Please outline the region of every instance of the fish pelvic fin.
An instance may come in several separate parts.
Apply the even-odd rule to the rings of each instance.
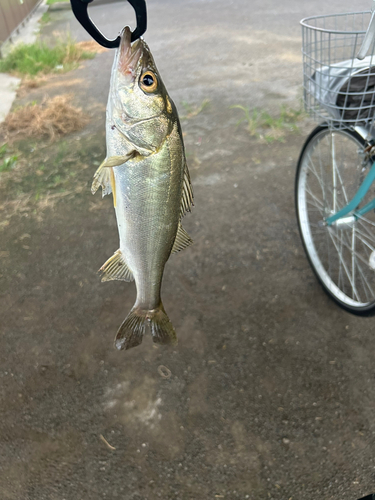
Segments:
[[[145,332],[146,324],[149,323],[154,343],[166,345],[170,344],[175,345],[177,341],[176,333],[163,307],[162,302],[158,308],[151,310],[144,310],[134,307],[133,308],[118,330],[115,340],[115,345],[118,350],[126,350],[135,347],[141,343]]]
[[[97,170],[94,175],[93,184],[92,182],[91,191],[94,195],[99,188],[102,187],[102,195],[103,197],[108,194],[112,192],[111,174],[111,170],[107,168],[103,168],[103,163]]]
[[[114,280],[120,280],[129,282],[135,280],[132,271],[130,270],[120,249],[119,249],[107,260],[99,270],[102,274],[102,282]]]
[[[175,240],[172,249],[171,253],[176,253],[186,248],[192,244],[193,244],[193,241],[185,230],[182,226],[181,223],[179,223],[177,232]]]

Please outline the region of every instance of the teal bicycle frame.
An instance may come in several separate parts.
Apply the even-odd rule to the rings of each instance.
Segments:
[[[370,170],[356,193],[352,199],[347,205],[337,212],[331,216],[327,217],[325,221],[326,225],[330,226],[339,219],[343,218],[349,214],[357,219],[364,215],[373,209],[375,209],[375,198],[359,210],[355,210],[363,199],[367,193],[375,179],[375,161]]]

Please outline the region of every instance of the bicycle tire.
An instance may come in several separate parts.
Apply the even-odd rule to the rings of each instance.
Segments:
[[[341,130],[330,130],[327,124],[317,126],[307,139],[298,160],[295,183],[295,202],[299,231],[307,258],[318,280],[327,294],[343,309],[357,315],[375,315],[375,211],[373,210],[357,220],[352,221],[346,225],[340,224],[329,226],[323,224],[324,218],[336,212],[348,203],[357,191],[374,160],[366,157],[364,150],[367,144],[359,134],[349,129]],[[359,207],[375,197],[374,190],[372,186]]]

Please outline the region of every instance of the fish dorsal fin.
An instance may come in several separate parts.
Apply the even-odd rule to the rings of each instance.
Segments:
[[[194,205],[193,200],[193,192],[188,167],[185,161],[183,186],[181,202],[181,211],[180,216],[183,217],[187,212],[191,212],[191,207]]]
[[[107,260],[99,270],[102,274],[102,281],[120,280],[129,282],[134,280],[134,277],[125,260],[120,249],[119,249]]]
[[[177,232],[173,247],[171,253],[176,253],[186,248],[191,245],[193,241],[184,229],[181,224],[182,223],[179,223]]]

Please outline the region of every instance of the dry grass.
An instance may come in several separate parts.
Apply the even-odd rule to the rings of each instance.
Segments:
[[[58,88],[66,92],[68,91],[68,87],[74,87],[78,85],[83,86],[88,86],[88,82],[83,79],[79,78],[68,78],[70,79],[62,78],[54,74],[50,75],[44,75],[33,77],[29,77],[27,76],[22,80],[17,92],[17,97],[21,99],[28,95],[30,91],[39,88],[43,86],[46,90],[44,90],[48,93],[49,89]]]
[[[90,41],[85,41],[77,42],[76,44],[82,52],[95,53],[99,53],[107,52],[109,49],[102,46],[95,41],[93,40],[88,40]]]
[[[26,138],[48,138],[52,140],[81,129],[88,123],[88,118],[81,108],[77,108],[71,105],[72,95],[60,95],[48,100],[44,100],[41,104],[29,104],[10,113],[1,127],[4,134],[8,140]]]
[[[11,199],[0,202],[0,211],[2,215],[0,223],[0,233],[7,227],[9,226],[11,218],[17,215],[23,217],[27,217],[34,212],[34,217],[39,222],[43,222],[45,215],[45,211],[49,209],[53,209],[60,200],[64,198],[73,199],[76,195],[81,194],[86,190],[86,187],[78,184],[75,188],[64,192],[52,193],[47,192],[39,200],[35,201],[35,195],[23,193],[17,195],[16,199]],[[35,207],[37,207],[37,210],[35,214]]]
[[[21,89],[24,90],[28,90],[38,88],[45,84],[48,80],[49,77],[46,75],[43,75],[39,76],[33,76],[35,77],[26,76],[22,79],[21,84]],[[22,96],[24,92],[20,92],[20,88],[19,87],[17,94],[18,97]]]

